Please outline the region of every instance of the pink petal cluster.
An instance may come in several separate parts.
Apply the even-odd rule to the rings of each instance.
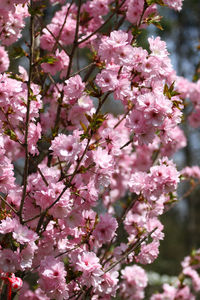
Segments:
[[[66,299],[68,296],[68,291],[67,286],[65,280],[66,273],[63,262],[60,261],[51,256],[46,256],[41,262],[39,271],[39,275],[40,277],[38,282],[43,290],[44,291],[45,291],[47,295],[50,299],[54,298],[59,299]]]
[[[136,264],[150,264],[158,257],[160,241],[164,238],[164,228],[159,218],[176,198],[176,191],[180,179],[190,179],[198,185],[200,174],[198,166],[186,168],[179,172],[170,157],[178,150],[187,145],[183,130],[178,127],[182,120],[184,104],[190,101],[191,110],[187,119],[195,129],[200,125],[200,80],[192,83],[177,75],[172,65],[166,43],[159,36],[147,38],[148,51],[135,43],[140,30],[145,28],[152,22],[159,19],[157,4],[142,0],[119,1],[101,0],[72,1],[66,4],[64,0],[50,0],[45,9],[50,12],[47,26],[40,26],[40,14],[44,8],[40,1],[12,0],[2,0],[0,4],[0,33],[1,40],[0,59],[0,200],[2,208],[0,214],[0,278],[6,286],[9,300],[14,296],[13,292],[20,287],[19,300],[32,299],[78,299],[87,298],[92,300],[117,298],[135,300],[144,299],[147,282],[146,272]],[[180,285],[176,286],[164,285],[163,292],[152,296],[150,300],[163,299],[195,299],[191,291],[198,292],[200,288],[199,268],[200,264],[199,251],[184,259]],[[29,46],[19,50],[19,56],[24,53],[28,62],[27,71],[20,65],[18,75],[8,71],[10,49],[4,48],[18,40],[25,23],[33,29],[33,39],[29,39]],[[105,104],[110,99],[115,101],[114,110],[119,106],[123,114],[116,116],[105,112]],[[164,4],[175,10],[181,10],[183,0],[163,0]],[[37,279],[37,288],[27,285],[32,275]],[[187,278],[191,278],[192,290],[187,284]],[[24,283],[16,279],[16,274],[24,279]],[[121,234],[124,240],[121,244]],[[28,15],[29,21],[24,20]]]
[[[98,240],[99,243],[105,243],[111,241],[115,234],[115,232],[118,226],[116,219],[111,216],[112,215],[106,214],[100,216],[100,220],[95,229],[93,232],[94,237]]]
[[[121,286],[121,295],[127,299],[134,299],[139,300],[144,298],[144,289],[147,285],[148,281],[147,276],[144,270],[140,267],[136,265],[131,266],[125,267],[125,269],[121,271],[123,280]]]
[[[93,285],[92,286],[97,289],[102,280],[103,271],[101,269],[101,264],[99,263],[99,259],[94,252],[87,252],[85,251],[79,254],[77,259],[76,266],[77,270],[78,270],[82,272],[82,275],[81,280],[84,285],[89,286]]]

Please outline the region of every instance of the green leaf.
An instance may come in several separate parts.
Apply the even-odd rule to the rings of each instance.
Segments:
[[[139,33],[140,35],[142,31],[137,27],[135,25],[133,28],[132,26],[131,32],[134,37],[139,35]]]
[[[85,134],[86,132],[87,134],[87,129],[86,125],[82,122],[80,120],[80,124]]]
[[[148,5],[149,6],[153,4],[157,4],[163,6],[165,6],[165,2],[164,4],[163,0],[146,0],[146,2]]]
[[[4,130],[4,134],[8,135],[9,136],[11,140],[16,141],[18,141],[18,138],[14,131],[8,128]]]
[[[157,13],[153,13],[149,15],[144,21],[144,23],[147,23],[148,25],[152,24],[158,28],[158,29],[163,30],[163,28],[160,22],[162,18],[162,16],[155,14]]]
[[[53,64],[58,60],[54,57],[50,56],[44,56],[44,57],[39,59],[38,63],[40,64],[43,63]]]
[[[14,47],[13,48],[11,51],[10,56],[15,59],[22,58],[20,57],[28,56],[28,55],[22,47],[18,46]]]

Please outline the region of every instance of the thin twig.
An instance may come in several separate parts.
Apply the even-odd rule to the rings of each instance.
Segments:
[[[78,42],[78,46],[79,45],[85,42],[86,41],[101,30],[113,17],[119,10],[122,7],[126,0],[123,0],[122,2],[114,11],[102,25],[89,35],[83,39]]]
[[[38,167],[37,166],[38,171],[41,176],[43,180],[47,187],[49,185],[47,181],[40,168]]]
[[[88,65],[84,67],[76,72],[72,74],[71,73],[71,77],[72,77],[78,74],[92,66],[94,66],[94,68],[96,64],[97,63],[93,62]],[[85,81],[84,79],[83,81]]]
[[[121,262],[127,257],[134,251],[137,250],[138,247],[148,238],[152,235],[155,230],[157,230],[157,227],[155,228],[146,236],[140,240],[139,240],[131,247],[129,251],[124,254],[119,260],[114,263],[108,268],[103,272],[106,273],[108,272]]]
[[[51,53],[54,53],[56,49],[58,42],[62,33],[64,27],[66,23],[68,15],[69,15],[69,12],[74,1],[75,0],[72,0],[72,1],[69,6],[66,13],[65,18],[61,27],[59,31],[58,35],[55,39],[55,43],[52,49]]]
[[[74,40],[72,50],[70,55],[69,56],[69,62],[66,78],[66,81],[70,76],[72,65],[73,59],[77,45],[79,29],[80,20],[80,16],[81,2],[83,0],[79,0],[77,15],[76,27]],[[60,117],[62,105],[64,94],[63,90],[61,93],[60,101],[59,101],[57,110],[55,123],[53,132],[57,131],[56,132],[55,137],[57,134],[59,124],[60,120]]]
[[[13,206],[9,204],[11,203],[9,203],[0,195],[1,202],[2,200],[15,214],[18,215],[17,209],[16,211],[14,207],[11,207]]]
[[[29,64],[29,76],[27,86],[28,91],[27,92],[27,107],[25,129],[25,140],[24,144],[25,148],[25,161],[23,179],[23,188],[22,197],[20,205],[19,212],[20,222],[23,223],[22,214],[25,199],[26,195],[27,183],[28,176],[29,160],[28,142],[28,138],[29,120],[31,101],[31,86],[33,69],[32,66],[33,66],[34,52],[34,16],[35,15],[31,14],[30,21],[30,45]],[[33,0],[30,1],[30,5],[32,8],[33,4]]]

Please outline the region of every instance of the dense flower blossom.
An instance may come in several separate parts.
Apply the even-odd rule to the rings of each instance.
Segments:
[[[42,69],[46,72],[48,72],[52,75],[54,75],[59,71],[65,69],[65,73],[62,71],[62,75],[64,75],[66,73],[69,62],[69,58],[67,54],[66,54],[64,50],[63,49],[60,53],[57,49],[55,55],[49,57],[50,61],[49,63],[42,63],[41,65]]]
[[[67,286],[65,280],[66,272],[64,268],[64,264],[60,261],[51,256],[46,256],[42,261],[40,266],[39,275],[40,273],[39,283],[41,287],[47,294],[50,298],[63,299],[67,298],[68,296]]]
[[[75,75],[77,76],[72,77],[66,81],[65,80],[64,93],[65,93],[66,101],[71,101],[69,100],[77,99],[81,97],[85,87],[85,85],[82,81],[81,77],[79,75]]]
[[[95,229],[93,232],[93,234],[97,240],[101,243],[104,243],[110,241],[114,236],[116,228],[118,227],[117,222],[113,217],[108,214],[106,214],[100,216],[100,220]]]
[[[179,172],[170,157],[179,149],[186,146],[186,138],[179,126],[183,118],[184,98],[191,99],[192,109],[187,119],[193,127],[199,127],[200,97],[200,80],[192,83],[181,77],[177,76],[172,66],[166,43],[158,36],[148,38],[149,50],[144,49],[135,43],[141,29],[159,18],[157,4],[142,0],[118,1],[105,0],[75,1],[66,4],[64,0],[52,0],[48,3],[56,8],[48,10],[54,13],[52,19],[50,14],[45,26],[39,23],[44,8],[40,1],[14,0],[3,0],[0,4],[0,110],[0,199],[2,209],[0,213],[0,278],[3,282],[9,300],[13,297],[12,293],[17,291],[19,300],[36,299],[40,300],[89,298],[93,300],[117,298],[135,300],[144,299],[147,282],[146,272],[137,264],[151,264],[158,256],[160,240],[164,239],[163,226],[158,219],[175,199],[177,186],[181,179],[190,179],[198,183],[200,178],[200,172],[197,166],[186,168]],[[191,291],[200,291],[200,278],[198,272],[200,265],[200,256],[198,251],[192,256],[186,257],[182,264],[181,284],[177,286],[163,285],[164,292],[152,296],[151,300],[164,299],[195,299]],[[19,64],[18,75],[8,71],[10,48],[5,48],[19,39],[25,23],[25,17],[31,17],[27,24],[33,32],[28,45],[16,49],[19,56],[25,55],[28,62],[27,70]],[[123,114],[117,117],[105,112],[103,106],[109,97],[122,107]],[[163,0],[164,4],[176,10],[181,10],[183,0]],[[30,274],[37,278],[37,287],[28,286]],[[112,29],[104,33],[104,25],[113,17],[114,22],[109,23]],[[189,277],[193,286],[191,290],[186,284]],[[89,58],[79,60],[86,52]],[[121,231],[125,242],[120,241]],[[89,59],[92,64],[84,65]]]
[[[101,275],[103,275],[103,271],[101,269],[101,264],[99,263],[99,259],[94,252],[84,252],[80,254],[79,253],[78,258],[76,264],[77,269],[82,272],[83,272],[82,275],[81,281],[87,286],[88,286],[92,285],[94,288],[98,288],[98,285],[101,283],[102,279]]]
[[[125,269],[121,271],[123,280],[122,285],[121,284],[122,289],[121,294],[130,299],[143,299],[144,295],[144,289],[147,285],[148,280],[145,271],[140,267],[136,265],[133,266],[125,267]]]
[[[81,150],[79,145],[77,137],[70,135],[67,136],[63,134],[59,134],[52,142],[51,150],[52,149],[54,153],[54,155],[56,155],[61,158],[59,159],[64,159],[70,161],[76,159],[77,155],[80,151]]]

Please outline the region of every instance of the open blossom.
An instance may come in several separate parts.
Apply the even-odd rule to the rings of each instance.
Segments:
[[[50,55],[50,60],[52,57],[52,61],[51,61],[48,63],[42,63],[41,65],[42,69],[46,72],[48,72],[52,75],[54,75],[58,72],[62,70],[62,75],[66,74],[67,68],[69,64],[69,56],[65,53],[64,49],[63,51],[62,49],[60,53],[58,49],[57,48],[55,55]],[[64,69],[66,70],[63,70]]]
[[[131,191],[132,191],[138,194],[142,191],[143,195],[149,199],[154,200],[158,197],[165,193],[167,193],[171,192],[175,190],[179,181],[180,181],[179,176],[180,175],[172,161],[170,161],[166,158],[162,158],[164,159],[160,160],[160,165],[154,166],[150,168],[150,172],[149,174],[142,172],[137,172],[133,174],[132,175],[129,184]]]
[[[158,256],[159,252],[159,242],[157,241],[153,241],[152,243],[145,245],[147,244],[143,244],[141,247],[141,250],[139,254],[138,256],[137,254],[136,260],[138,263],[145,264],[149,264],[153,262]]]
[[[101,269],[101,264],[99,263],[99,259],[94,252],[87,252],[85,251],[78,255],[78,259],[76,263],[76,266],[78,270],[84,272],[82,273],[82,277],[81,279],[83,283],[84,284],[88,286],[92,286],[91,285],[96,288],[98,287],[102,280],[101,276],[103,275],[103,271]]]
[[[80,98],[81,97],[83,92],[85,88],[85,83],[83,83],[81,77],[79,75],[75,75],[77,76],[72,77],[69,79],[65,81],[64,91],[65,99],[66,97],[66,102],[71,100]]]
[[[143,9],[144,4],[144,0],[130,0],[132,1],[127,1],[128,5],[127,13],[126,16],[129,22],[131,22],[133,24],[137,24],[139,22]]]
[[[166,43],[159,38],[161,37],[156,37],[155,40],[152,36],[152,38],[148,38],[148,40],[150,47],[151,53],[152,51],[151,55],[154,55],[152,56],[163,58],[169,55],[169,54],[166,48]]]
[[[60,261],[52,256],[46,256],[41,262],[39,272],[39,279],[38,283],[39,283],[41,287],[52,300],[54,298],[59,300],[66,299],[67,299],[68,295],[68,291],[65,279],[67,273],[65,270],[63,262]]]
[[[198,166],[194,166],[190,167],[184,167],[186,168],[182,169],[181,174],[182,175],[187,178],[191,178],[190,177],[200,180],[200,167]]]
[[[173,286],[168,285],[170,284],[164,284],[163,287],[164,292],[161,295],[160,293],[158,294],[153,295],[150,299],[153,300],[162,300],[166,299],[175,300],[176,292],[177,291],[175,287]]]
[[[118,287],[118,285],[117,285],[119,280],[118,278],[119,274],[118,271],[113,271],[105,273],[104,273],[102,277],[103,281],[101,283],[101,290],[100,295],[104,296],[109,295],[108,297],[117,295],[116,294],[116,291]],[[106,297],[105,299],[107,299]]]
[[[13,218],[7,217],[6,219],[2,220],[1,219],[0,228],[0,233],[2,234],[6,234],[10,232],[13,232],[14,230],[19,224],[17,220]]]
[[[79,142],[75,136],[69,135],[67,136],[63,134],[59,134],[52,142],[50,149],[53,150],[54,155],[58,156],[61,160],[64,159],[68,161],[73,161],[77,156],[81,149],[80,148]]]
[[[14,219],[7,217],[6,219],[1,221],[0,226],[0,232],[1,234],[5,234],[11,232],[12,232],[13,238],[18,242],[21,244],[29,243],[34,242],[37,240],[38,236],[35,232],[30,229],[25,225],[21,225],[16,219]]]
[[[94,151],[93,156],[94,154],[94,160],[98,166],[104,169],[107,169],[113,167],[113,159],[111,155],[109,155],[107,150],[103,149],[100,147],[98,147],[98,149]]]
[[[116,88],[118,84],[117,73],[111,70],[104,70],[96,76],[96,82],[100,87],[102,91],[103,92],[112,91]]]
[[[119,52],[119,49],[123,49],[128,43],[128,34],[124,32],[121,30],[117,31],[115,31],[111,32],[110,37],[105,37],[105,35],[102,39],[102,41],[99,47],[98,54],[99,54],[101,59],[109,62],[113,60],[113,55],[115,55],[118,50]]]
[[[118,226],[116,219],[111,216],[112,215],[106,214],[100,216],[100,220],[95,229],[93,232],[93,234],[97,240],[101,243],[105,243],[110,241],[114,236],[116,229]]]
[[[18,226],[14,228],[13,237],[17,241],[21,244],[23,244],[33,242],[37,240],[38,239],[38,235],[33,231],[27,228],[27,227],[20,224]]]
[[[125,299],[130,299],[134,300],[135,299],[139,300],[144,298],[144,289],[147,285],[148,280],[145,272],[140,266],[135,265],[131,266],[125,267],[125,269],[121,271],[123,280],[121,286],[122,288],[121,293],[127,298]]]
[[[13,273],[19,270],[19,256],[17,252],[14,252],[10,249],[2,249],[4,250],[0,250],[0,270],[2,270],[4,272],[9,272]]]

